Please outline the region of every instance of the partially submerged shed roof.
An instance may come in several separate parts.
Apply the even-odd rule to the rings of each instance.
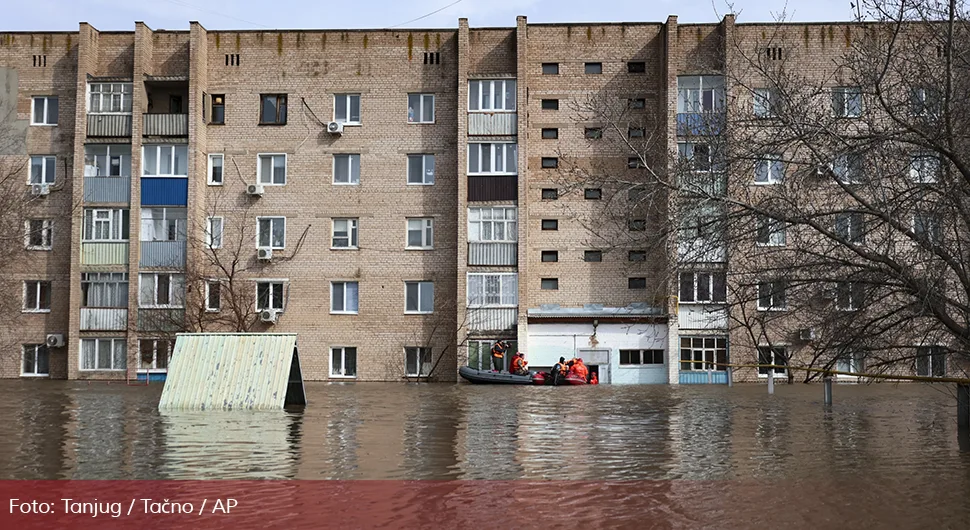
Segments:
[[[306,400],[298,354],[296,334],[236,333],[200,333],[196,334],[178,334],[159,405],[159,409],[189,409],[200,410],[223,409],[281,409],[288,405],[306,405]]]

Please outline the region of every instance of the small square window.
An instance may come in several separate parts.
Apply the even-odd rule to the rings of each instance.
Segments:
[[[558,200],[558,190],[554,188],[546,188],[541,190],[541,198],[544,200]]]
[[[602,262],[602,251],[598,250],[585,250],[584,253],[584,262]]]
[[[628,138],[640,138],[644,137],[644,129],[640,127],[630,127],[628,130]]]
[[[646,261],[646,252],[641,250],[635,250],[633,251],[629,251],[628,256],[628,260],[632,262],[639,262]]]
[[[602,198],[602,193],[601,189],[597,188],[588,188],[584,190],[584,198],[588,200],[598,200]]]
[[[546,251],[541,251],[541,262],[558,262],[558,251],[552,250],[548,250]]]
[[[633,219],[629,221],[629,231],[641,232],[646,230],[646,219]]]
[[[543,219],[541,222],[541,229],[545,231],[554,231],[558,230],[558,220],[554,219]]]
[[[646,289],[646,277],[634,277],[632,278],[628,278],[628,289]]]
[[[558,168],[558,159],[554,157],[542,157],[541,162],[541,168]]]
[[[598,62],[586,62],[585,65],[585,74],[602,74],[602,63]]]
[[[361,94],[334,94],[334,121],[342,123],[346,125],[361,125]]]
[[[57,96],[40,96],[32,98],[32,102],[31,125],[58,125],[58,113],[59,101]]]
[[[544,110],[559,110],[559,99],[541,99],[541,108]]]
[[[259,154],[258,158],[257,179],[260,185],[286,185],[286,154]]]
[[[603,136],[603,129],[598,127],[596,128],[585,128],[585,132],[584,135],[586,139],[601,139]]]
[[[541,139],[558,139],[558,128],[543,128],[541,131]]]
[[[542,63],[542,75],[559,75],[559,63]]]
[[[628,73],[645,73],[645,62],[628,62],[627,65],[628,69]]]
[[[408,94],[408,123],[422,123],[426,124],[435,122],[434,107],[435,98],[433,94]]]
[[[540,285],[541,290],[558,290],[559,286],[558,283],[558,278],[542,278]]]
[[[260,118],[259,123],[264,125],[268,124],[273,125],[285,125],[287,113],[287,94],[263,94],[261,97]]]
[[[634,109],[645,109],[645,98],[633,98],[628,100],[628,104],[629,108]]]

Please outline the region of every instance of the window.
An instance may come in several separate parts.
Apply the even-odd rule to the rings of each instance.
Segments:
[[[285,154],[258,154],[257,179],[258,183],[264,185],[286,185],[286,172],[287,158]]]
[[[127,366],[126,338],[100,338],[96,339],[81,339],[80,371],[102,370],[125,370]]]
[[[854,352],[841,355],[836,359],[836,371],[854,374],[862,373],[864,370],[864,354],[861,352]]]
[[[558,278],[541,278],[540,285],[540,290],[559,290]]]
[[[642,232],[646,231],[646,219],[631,219],[628,226],[629,230],[635,232]]]
[[[682,142],[678,144],[678,152],[680,162],[687,165],[688,170],[696,172],[724,171],[724,162],[719,154],[717,149],[707,144],[701,143],[688,143]]]
[[[754,91],[754,115],[759,118],[766,118],[775,117],[779,115],[780,96],[777,90],[766,88],[756,88]]]
[[[492,369],[492,363],[490,353],[491,349],[496,341],[494,340],[468,340],[468,366],[477,369],[488,370]],[[509,343],[509,347],[508,351],[517,351],[517,341],[513,339],[504,339]],[[506,369],[509,364],[510,356],[505,355],[505,363]]]
[[[468,174],[506,174],[510,175],[517,174],[517,143],[473,143],[468,145]]]
[[[634,250],[628,252],[628,261],[633,262],[641,262],[646,261],[646,252],[641,250]]]
[[[628,169],[634,169],[646,167],[645,166],[639,157],[628,157],[627,165]]]
[[[639,350],[635,349],[631,350],[619,350],[620,357],[619,365],[646,365],[655,364],[664,365],[664,350],[658,349]]]
[[[475,242],[517,241],[517,209],[513,207],[481,207],[468,209],[468,240]]]
[[[408,94],[408,123],[435,123],[435,96],[432,94]]]
[[[541,191],[541,200],[558,200],[558,189],[552,188],[543,188]]]
[[[832,89],[832,105],[833,115],[837,117],[854,118],[861,116],[863,106],[862,99],[862,93],[860,87],[837,87]]]
[[[57,96],[38,96],[32,98],[31,125],[58,125],[58,108],[59,104]]]
[[[45,344],[24,344],[22,351],[22,363],[21,376],[45,376],[49,375],[49,350]]]
[[[638,290],[642,289],[646,289],[646,277],[634,277],[632,278],[628,278],[628,289]]]
[[[330,373],[331,377],[337,377],[356,378],[356,373],[357,347],[331,347],[331,369]]]
[[[938,216],[930,212],[917,212],[913,214],[913,228],[915,236],[918,240],[936,244],[940,243],[942,239],[942,232]]]
[[[559,63],[542,63],[541,67],[543,75],[559,75]]]
[[[331,302],[330,313],[337,313],[357,314],[359,310],[358,298],[359,296],[359,283],[355,281],[336,281],[331,283]]]
[[[516,81],[512,79],[497,79],[493,80],[469,80],[469,111],[516,111]]]
[[[119,113],[132,113],[132,83],[93,83],[89,85],[89,105],[88,112],[92,114]]]
[[[144,155],[142,163],[143,176],[157,176],[186,177],[188,173],[188,151],[187,145],[144,145],[143,150]]]
[[[645,73],[645,62],[640,61],[636,62],[627,62],[628,73],[634,74]]]
[[[412,249],[433,249],[433,218],[409,218],[406,223],[407,231],[407,248]]]
[[[680,337],[680,344],[681,360],[680,371],[707,370],[724,370],[723,364],[728,363],[727,339],[718,337]]]
[[[541,222],[541,230],[548,231],[554,231],[558,230],[558,220],[554,219],[542,219]]]
[[[84,176],[89,177],[131,177],[131,145],[112,145],[85,145],[85,159]]]
[[[139,306],[148,308],[157,307],[183,307],[185,287],[183,274],[165,273],[142,273],[138,275],[140,280],[139,291]]]
[[[726,272],[681,272],[679,276],[679,303],[726,303]]]
[[[916,372],[918,376],[933,377],[946,377],[946,351],[944,347],[940,346],[921,346],[916,348]]]
[[[837,181],[843,184],[860,184],[863,180],[864,160],[861,154],[857,153],[846,153],[836,157],[831,168]]]
[[[863,244],[865,241],[865,221],[862,213],[856,212],[847,212],[837,214],[835,220],[835,235],[844,241],[854,244]]]
[[[51,308],[51,281],[24,281],[23,312],[50,312]]]
[[[141,213],[141,220],[140,241],[185,241],[187,226],[187,208],[142,208]]]
[[[541,251],[541,262],[558,262],[558,251],[552,250],[547,251]]]
[[[843,311],[857,311],[863,308],[865,301],[866,289],[866,285],[860,282],[840,281],[836,287],[836,309]]]
[[[32,219],[25,221],[25,245],[27,250],[51,250],[52,246],[52,220],[48,219]]]
[[[755,163],[755,184],[774,184],[781,183],[784,178],[784,164],[780,155],[776,154],[762,155]]]
[[[585,250],[584,253],[584,262],[602,262],[603,255],[601,250]]]
[[[361,125],[361,98],[360,94],[334,94],[334,121],[342,123],[346,125]]]
[[[208,154],[208,185],[223,185],[223,176],[224,154]]]
[[[432,361],[431,348],[425,347],[405,347],[406,376],[418,377],[429,374],[432,368]]]
[[[585,74],[589,75],[594,74],[602,74],[602,63],[596,62],[586,62],[585,65]]]
[[[756,243],[761,246],[786,246],[786,229],[785,224],[781,221],[764,216],[759,216],[758,221]]]
[[[631,109],[645,109],[645,98],[632,98],[628,100],[628,107]]]
[[[541,139],[558,139],[558,128],[542,128],[541,131]]]
[[[584,131],[584,137],[587,139],[601,139],[603,136],[603,128],[599,127],[592,127],[594,128],[587,127]]]
[[[207,280],[205,284],[205,312],[219,312],[221,309],[221,281],[217,280]]]
[[[98,273],[90,272],[81,274],[81,307],[92,308],[128,308],[128,301],[129,278],[128,273]]]
[[[56,156],[30,156],[30,173],[29,184],[53,184],[56,179]]]
[[[358,219],[348,219],[333,219],[332,244],[332,248],[337,248],[354,249],[358,248]]]
[[[776,280],[772,281],[758,282],[758,302],[757,306],[758,310],[768,311],[775,310],[783,310],[787,309],[786,296],[787,281],[783,280]]]
[[[407,168],[407,184],[424,185],[430,185],[434,184],[435,178],[435,155],[431,154],[412,154],[407,156],[408,167]]]
[[[223,239],[224,217],[208,217],[207,221],[205,237],[206,245],[211,249],[218,249],[222,247]]]
[[[725,108],[724,79],[720,76],[678,76],[678,90],[677,113],[705,113],[720,112]]]
[[[517,277],[516,273],[495,273],[491,274],[477,273],[467,273],[467,307],[513,307],[517,305],[517,296],[518,292]]]
[[[602,198],[602,190],[598,188],[586,188],[584,191],[584,198],[588,200],[598,200]]]
[[[161,339],[141,339],[139,342],[139,349],[138,370],[144,372],[166,372],[169,365],[174,348],[174,341]]]
[[[211,97],[211,115],[210,124],[225,124],[225,95],[219,94],[213,94]]]
[[[554,157],[541,157],[541,168],[558,168],[558,158]]]
[[[928,184],[937,182],[941,171],[941,167],[940,158],[935,155],[929,154],[919,154],[911,156],[909,171],[910,177],[914,183],[921,184]]]
[[[354,185],[359,184],[360,178],[360,154],[335,154],[333,158],[334,171],[333,180],[333,184],[344,185]]]
[[[268,247],[274,249],[285,249],[285,233],[286,217],[257,217],[257,234],[258,236],[257,247],[260,248]]]
[[[628,127],[628,137],[632,139],[633,138],[642,138],[645,136],[645,132],[644,128],[640,127]]]
[[[913,116],[924,117],[935,117],[939,115],[941,110],[941,103],[942,99],[939,91],[933,88],[927,87],[913,87],[911,94],[911,108]]]
[[[433,282],[427,281],[406,281],[405,286],[406,302],[405,313],[432,313],[434,308],[434,287]]]
[[[759,376],[768,376],[770,371],[777,375],[785,376],[788,373],[786,368],[788,359],[785,347],[774,347],[760,346],[757,348],[758,356],[758,360],[757,364],[762,365],[774,365],[777,367],[773,368],[759,366],[758,371]]]
[[[256,311],[267,309],[284,310],[284,281],[258,281],[256,284]]]
[[[559,110],[559,99],[541,99],[541,109],[546,110]]]
[[[287,120],[287,94],[261,94],[260,118],[259,123],[263,125],[285,125]]]

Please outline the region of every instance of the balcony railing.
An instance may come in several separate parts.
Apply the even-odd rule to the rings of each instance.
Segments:
[[[177,137],[188,136],[188,114],[143,114],[143,133],[144,136],[158,136]]]
[[[497,113],[475,112],[468,114],[468,135],[472,136],[479,135],[485,135],[508,136],[517,134],[517,113]]]
[[[517,307],[490,308],[486,307],[484,308],[467,308],[467,328],[471,331],[502,331],[515,329],[517,325]]]
[[[724,305],[679,304],[679,325],[680,329],[699,329],[712,330],[714,329],[723,330],[727,328],[727,311]]]
[[[712,136],[722,134],[726,118],[724,112],[705,112],[701,113],[677,113],[677,136]]]
[[[138,310],[138,331],[167,332],[174,332],[184,329],[185,310],[181,308],[168,309],[166,308],[147,308]]]
[[[132,116],[129,114],[88,114],[87,119],[87,136],[92,137],[130,137],[132,128]]]
[[[127,265],[129,261],[129,241],[119,241],[117,242],[82,242],[81,249],[81,265]]]
[[[130,177],[84,177],[84,202],[88,204],[101,203],[130,203],[130,199],[131,181]]]
[[[726,252],[724,244],[700,238],[691,240],[681,240],[678,244],[678,259],[682,262],[709,263],[720,263],[725,261]]]
[[[139,267],[160,267],[180,269],[184,268],[186,256],[186,241],[142,241],[140,244],[140,252]]]
[[[80,331],[123,331],[127,329],[128,317],[128,308],[80,308]]]
[[[468,265],[497,266],[513,266],[517,264],[517,243],[513,242],[468,242]]]

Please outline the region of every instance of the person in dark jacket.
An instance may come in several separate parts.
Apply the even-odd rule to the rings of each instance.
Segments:
[[[563,379],[568,371],[565,358],[560,356],[559,362],[555,365],[553,367],[550,374],[552,381],[552,385],[557,385],[559,381]]]
[[[501,372],[504,368],[504,355],[508,348],[506,341],[500,340],[492,347],[491,352],[493,368],[493,371]]]

